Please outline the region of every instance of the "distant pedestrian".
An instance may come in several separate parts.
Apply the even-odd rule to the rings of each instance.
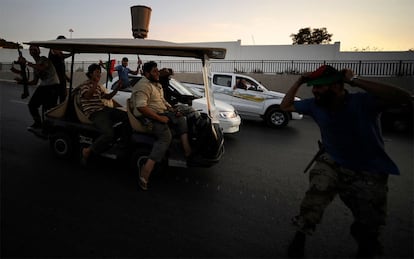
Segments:
[[[115,67],[114,70],[118,72],[118,76],[121,83],[122,82],[122,89],[130,87],[129,76],[129,74],[136,75],[139,73],[140,69],[140,60],[139,60],[137,68],[135,71],[131,70],[128,66],[128,62],[129,62],[127,57],[123,57],[125,58],[122,58],[122,64]]]
[[[357,78],[351,70],[338,71],[331,66],[325,65],[313,72],[301,76],[288,91],[281,104],[281,109],[285,111],[296,112],[311,116],[320,128],[323,147],[321,154],[316,158],[316,162],[310,172],[310,185],[301,204],[299,215],[293,218],[293,223],[299,228],[288,250],[288,256],[293,257],[304,257],[306,235],[311,235],[322,218],[323,212],[337,195],[352,212],[354,220],[351,226],[351,233],[358,245],[357,257],[372,257],[382,253],[382,247],[379,240],[380,228],[386,223],[387,185],[389,174],[398,175],[399,171],[396,165],[385,152],[379,121],[380,112],[386,107],[410,101],[410,95],[401,89],[387,85]],[[305,83],[312,87],[313,98],[295,101],[294,98],[300,86]],[[349,93],[344,87],[344,83],[360,88],[366,92]]]

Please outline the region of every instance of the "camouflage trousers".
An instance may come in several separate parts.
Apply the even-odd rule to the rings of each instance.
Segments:
[[[354,171],[343,168],[338,165],[325,153],[318,157],[309,175],[310,185],[301,204],[300,210],[300,214],[292,219],[293,223],[298,227],[300,231],[310,235],[314,232],[316,225],[321,222],[324,211],[337,195],[351,211],[354,217],[354,221],[351,227],[351,233],[358,243],[364,242],[363,239],[376,239],[379,235],[381,227],[385,225],[388,185],[388,174],[376,174],[360,171]]]

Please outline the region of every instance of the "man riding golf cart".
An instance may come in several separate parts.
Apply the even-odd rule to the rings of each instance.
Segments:
[[[73,76],[73,66],[76,54],[81,53],[106,53],[110,61],[110,54],[135,54],[157,56],[173,56],[195,58],[201,60],[208,110],[208,114],[204,116],[197,116],[188,120],[192,135],[190,136],[192,148],[197,158],[190,163],[185,160],[176,161],[182,157],[176,155],[173,147],[168,151],[165,159],[172,166],[199,166],[208,167],[218,162],[224,150],[223,143],[223,134],[220,128],[214,101],[208,80],[210,58],[224,59],[226,50],[221,48],[197,47],[156,40],[132,39],[60,39],[47,41],[33,41],[25,44],[47,48],[56,49],[72,53],[71,79]],[[90,145],[100,134],[96,127],[85,119],[79,106],[79,89],[72,86],[72,82],[70,82],[69,94],[65,102],[49,111],[45,115],[43,132],[49,140],[53,153],[59,157],[67,158],[76,150],[86,145]],[[115,159],[123,157],[128,157],[136,169],[145,160],[154,141],[154,137],[147,132],[140,131],[135,129],[128,137],[127,146],[117,142],[121,137],[120,125],[114,125],[115,137],[115,143],[106,151],[100,155]],[[137,123],[133,118],[129,117],[132,124]],[[126,103],[121,106],[128,107]]]

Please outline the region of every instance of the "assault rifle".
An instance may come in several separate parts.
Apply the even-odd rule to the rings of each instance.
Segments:
[[[321,156],[325,151],[325,150],[321,141],[319,139],[318,141],[318,145],[319,149],[317,153],[314,156],[310,162],[309,162],[304,171],[305,174],[310,168],[319,156]]]
[[[23,57],[22,52],[20,48],[22,48],[22,46],[17,43],[18,59],[18,60],[13,62],[13,64],[17,64],[20,66],[20,70],[15,69],[12,65],[11,71],[15,73],[20,74],[21,78],[20,83],[23,84],[23,93],[21,94],[21,98],[24,99],[28,97],[29,95],[28,84],[29,72],[26,65],[26,59]]]

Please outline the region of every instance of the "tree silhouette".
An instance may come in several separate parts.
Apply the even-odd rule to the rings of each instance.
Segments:
[[[292,37],[293,45],[312,44],[328,44],[331,40],[331,38],[333,34],[328,33],[326,28],[325,27],[321,28],[312,29],[309,27],[305,28],[301,28],[297,34],[290,34],[291,39]]]

